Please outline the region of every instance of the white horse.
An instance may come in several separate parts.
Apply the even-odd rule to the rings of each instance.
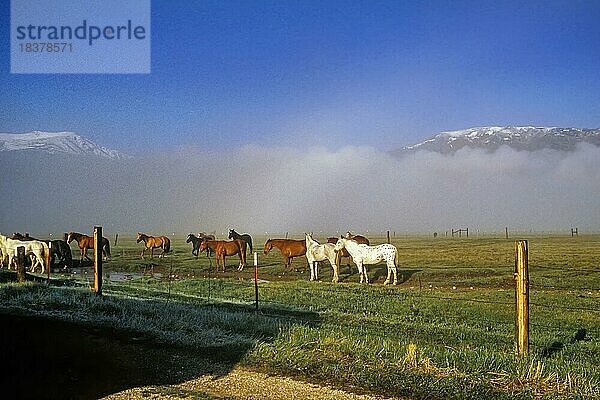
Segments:
[[[338,267],[336,263],[336,252],[333,244],[329,243],[320,244],[312,238],[310,234],[305,233],[306,249],[306,255],[310,269],[310,280],[313,281],[318,279],[318,262],[328,260],[330,263],[333,270],[333,277],[332,282],[337,283],[339,278],[339,274]]]
[[[46,257],[49,253],[48,245],[44,242],[35,240],[27,241],[14,240],[0,234],[0,247],[4,256],[2,257],[8,257],[8,268],[10,269],[18,247],[24,247],[26,256],[30,256],[32,265],[30,271],[34,272],[38,264],[41,266],[41,273],[45,273],[45,263]]]
[[[393,284],[397,285],[397,270],[398,252],[396,247],[391,244],[383,244],[376,246],[371,246],[364,244],[359,244],[353,240],[341,237],[334,246],[336,253],[344,247],[352,257],[358,268],[360,279],[360,284],[364,281],[369,282],[366,270],[365,264],[376,264],[382,261],[386,261],[388,273],[384,285],[389,284],[393,273]]]

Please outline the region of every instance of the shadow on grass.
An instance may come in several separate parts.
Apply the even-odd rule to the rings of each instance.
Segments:
[[[374,266],[372,265],[367,265],[367,274],[369,275],[369,279],[371,283],[383,283],[387,277],[387,266],[384,264],[379,264]],[[409,280],[413,275],[423,271],[420,269],[416,269],[410,270],[399,268],[397,270],[397,280],[399,285]],[[352,270],[350,275],[344,275],[340,272],[340,282],[349,282],[355,279],[358,281],[359,277],[357,270]]]
[[[151,333],[138,330],[116,328],[104,322],[85,321],[75,322],[34,314],[40,310],[45,311],[50,306],[37,304],[30,308],[6,308],[0,312],[0,339],[3,365],[8,366],[0,376],[4,398],[37,399],[63,398],[96,399],[134,387],[170,385],[208,375],[215,378],[226,375],[257,343],[273,341],[282,330],[298,324],[311,326],[320,324],[318,314],[300,310],[272,307],[262,310],[267,316],[255,313],[252,307],[236,304],[184,305],[172,303],[174,312],[180,312],[184,306],[194,310],[209,309],[213,312],[245,314],[260,326],[261,331],[257,333],[250,332],[238,341],[233,339],[225,343],[215,340],[214,344],[202,346],[171,344],[164,338],[158,338]],[[117,304],[123,307],[113,311],[119,314],[131,310],[140,310],[144,313],[152,313],[152,302],[135,299],[118,299],[118,303],[109,298],[93,307],[110,312]],[[30,290],[47,291],[57,290],[43,284],[30,287],[13,286],[13,290],[25,294]],[[221,328],[220,337],[241,337],[243,328],[228,333],[227,328]],[[0,299],[12,296],[11,291],[0,288]],[[197,324],[189,327],[192,336],[201,329]],[[135,318],[140,316],[132,315],[124,318]],[[28,299],[27,294],[18,299]],[[0,278],[6,279],[5,274],[0,274]],[[80,293],[78,297],[88,296]]]
[[[558,341],[554,341],[553,343],[541,350],[541,357],[547,358],[551,357],[555,354],[561,351],[565,348],[565,343]],[[575,343],[579,341],[586,341],[591,340],[587,336],[587,329],[583,328],[579,328],[575,333],[573,337],[570,342]]]

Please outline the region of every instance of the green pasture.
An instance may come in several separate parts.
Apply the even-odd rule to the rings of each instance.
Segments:
[[[320,267],[321,282],[309,282],[305,259],[295,258],[290,269],[285,271],[279,251],[262,254],[265,238],[254,237],[259,263],[259,313],[255,312],[252,258],[249,254],[247,267],[238,273],[236,256],[228,258],[226,272],[215,272],[215,263],[203,254],[196,260],[183,236],[172,238],[173,253],[163,259],[140,259],[141,244],[136,244],[134,236],[120,235],[117,246],[111,237],[112,260],[104,265],[104,295],[101,299],[89,293],[92,272],[88,267],[70,274],[53,274],[54,285],[5,283],[0,286],[1,308],[13,312],[24,312],[141,332],[161,343],[205,349],[208,355],[228,358],[254,369],[328,383],[356,391],[419,398],[453,399],[478,398],[600,398],[600,235],[518,237],[529,241],[531,350],[527,358],[514,355],[514,240],[501,237],[441,238],[404,236],[392,238],[400,253],[399,286],[382,286],[387,271],[384,264],[369,267],[370,285],[359,285],[356,267],[348,268],[343,260],[339,284],[331,284],[331,268],[325,263]],[[372,244],[385,242],[385,237],[371,238]]]

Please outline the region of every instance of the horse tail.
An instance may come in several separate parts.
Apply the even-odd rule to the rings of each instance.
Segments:
[[[51,252],[50,248],[47,243],[43,241],[38,241],[41,245],[41,252],[42,260],[36,261],[42,264],[42,273],[44,273],[44,266],[49,269],[51,265],[46,265],[46,261],[51,258]]]
[[[399,259],[398,252],[399,254],[397,247],[395,247],[395,252],[394,263],[397,268],[399,265],[398,263]]]
[[[164,244],[164,252],[167,253],[170,251],[170,239],[167,237],[165,237]]]
[[[109,258],[111,255],[110,248],[110,244],[108,240],[106,240],[105,244],[104,242],[104,247],[106,250],[106,252]]]
[[[250,252],[251,254],[253,253],[253,249],[252,238],[249,236],[248,235],[249,241],[248,239],[248,244],[250,248]]]

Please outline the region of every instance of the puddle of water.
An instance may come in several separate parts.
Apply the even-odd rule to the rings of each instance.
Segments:
[[[106,279],[111,282],[118,282],[127,281],[140,278],[144,276],[140,273],[124,272],[112,272],[104,274],[105,279]]]
[[[154,273],[144,274],[137,272],[129,272],[109,271],[104,272],[104,279],[111,282],[120,282],[132,280],[141,278],[146,275],[146,276],[150,276],[156,279],[162,279],[162,273]],[[93,277],[93,269],[85,268],[73,268],[70,272],[70,276],[75,277],[85,278],[89,278]]]

